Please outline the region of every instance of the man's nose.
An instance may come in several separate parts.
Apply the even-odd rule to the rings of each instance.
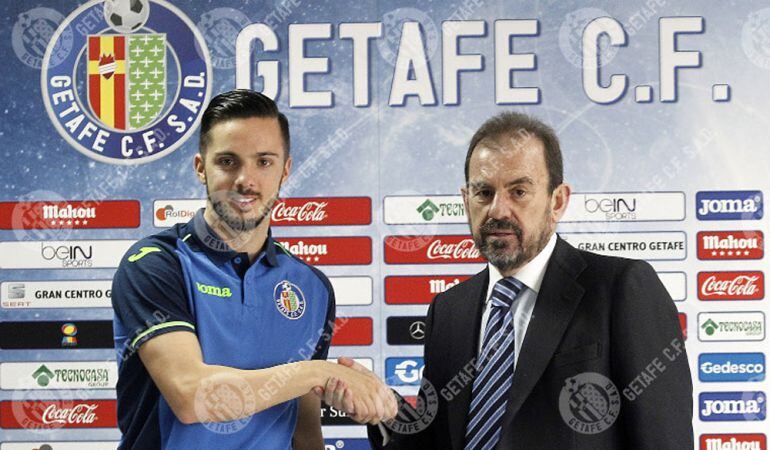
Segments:
[[[256,164],[248,163],[244,163],[241,167],[236,178],[235,183],[238,187],[251,189],[255,188],[257,183],[258,177],[258,169]]]
[[[510,220],[512,216],[512,202],[505,192],[496,192],[490,205],[488,214],[491,219],[505,220],[504,219]]]

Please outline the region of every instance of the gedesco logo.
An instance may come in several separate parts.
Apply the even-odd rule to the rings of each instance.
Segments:
[[[765,380],[765,357],[763,353],[701,353],[698,358],[699,364],[699,380],[705,382],[757,382]]]
[[[386,373],[389,384],[397,386],[410,385],[419,385],[424,371],[424,359],[420,357],[409,358],[405,357],[386,358]]]

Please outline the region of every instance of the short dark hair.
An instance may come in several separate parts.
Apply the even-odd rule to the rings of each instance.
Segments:
[[[290,136],[288,120],[284,114],[279,111],[274,101],[263,94],[249,89],[237,89],[219,94],[211,100],[203,114],[201,122],[199,148],[200,153],[204,155],[210,140],[209,132],[216,124],[230,120],[254,117],[272,117],[278,119],[284,143],[285,157],[289,157],[290,147]]]
[[[485,121],[473,136],[470,142],[465,161],[465,177],[466,185],[469,181],[469,165],[473,152],[480,142],[487,139],[495,139],[505,135],[511,135],[515,140],[518,135],[521,139],[533,134],[543,143],[545,151],[545,161],[549,177],[549,192],[553,192],[563,181],[563,161],[558,138],[552,128],[533,116],[515,112],[503,112]]]

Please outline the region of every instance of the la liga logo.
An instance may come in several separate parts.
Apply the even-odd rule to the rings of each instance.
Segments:
[[[185,142],[197,126],[210,96],[212,74],[209,53],[203,38],[194,24],[183,12],[164,0],[94,0],[83,5],[64,19],[50,41],[42,63],[41,84],[44,102],[50,119],[63,138],[78,151],[98,161],[117,164],[138,164],[148,162],[169,154]],[[65,38],[73,40],[70,53],[55,52],[61,45],[59,41]]]

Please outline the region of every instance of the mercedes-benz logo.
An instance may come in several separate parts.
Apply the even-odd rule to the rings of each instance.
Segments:
[[[424,339],[425,335],[425,323],[422,321],[415,321],[410,325],[409,329],[410,335],[413,339],[420,340]]]

